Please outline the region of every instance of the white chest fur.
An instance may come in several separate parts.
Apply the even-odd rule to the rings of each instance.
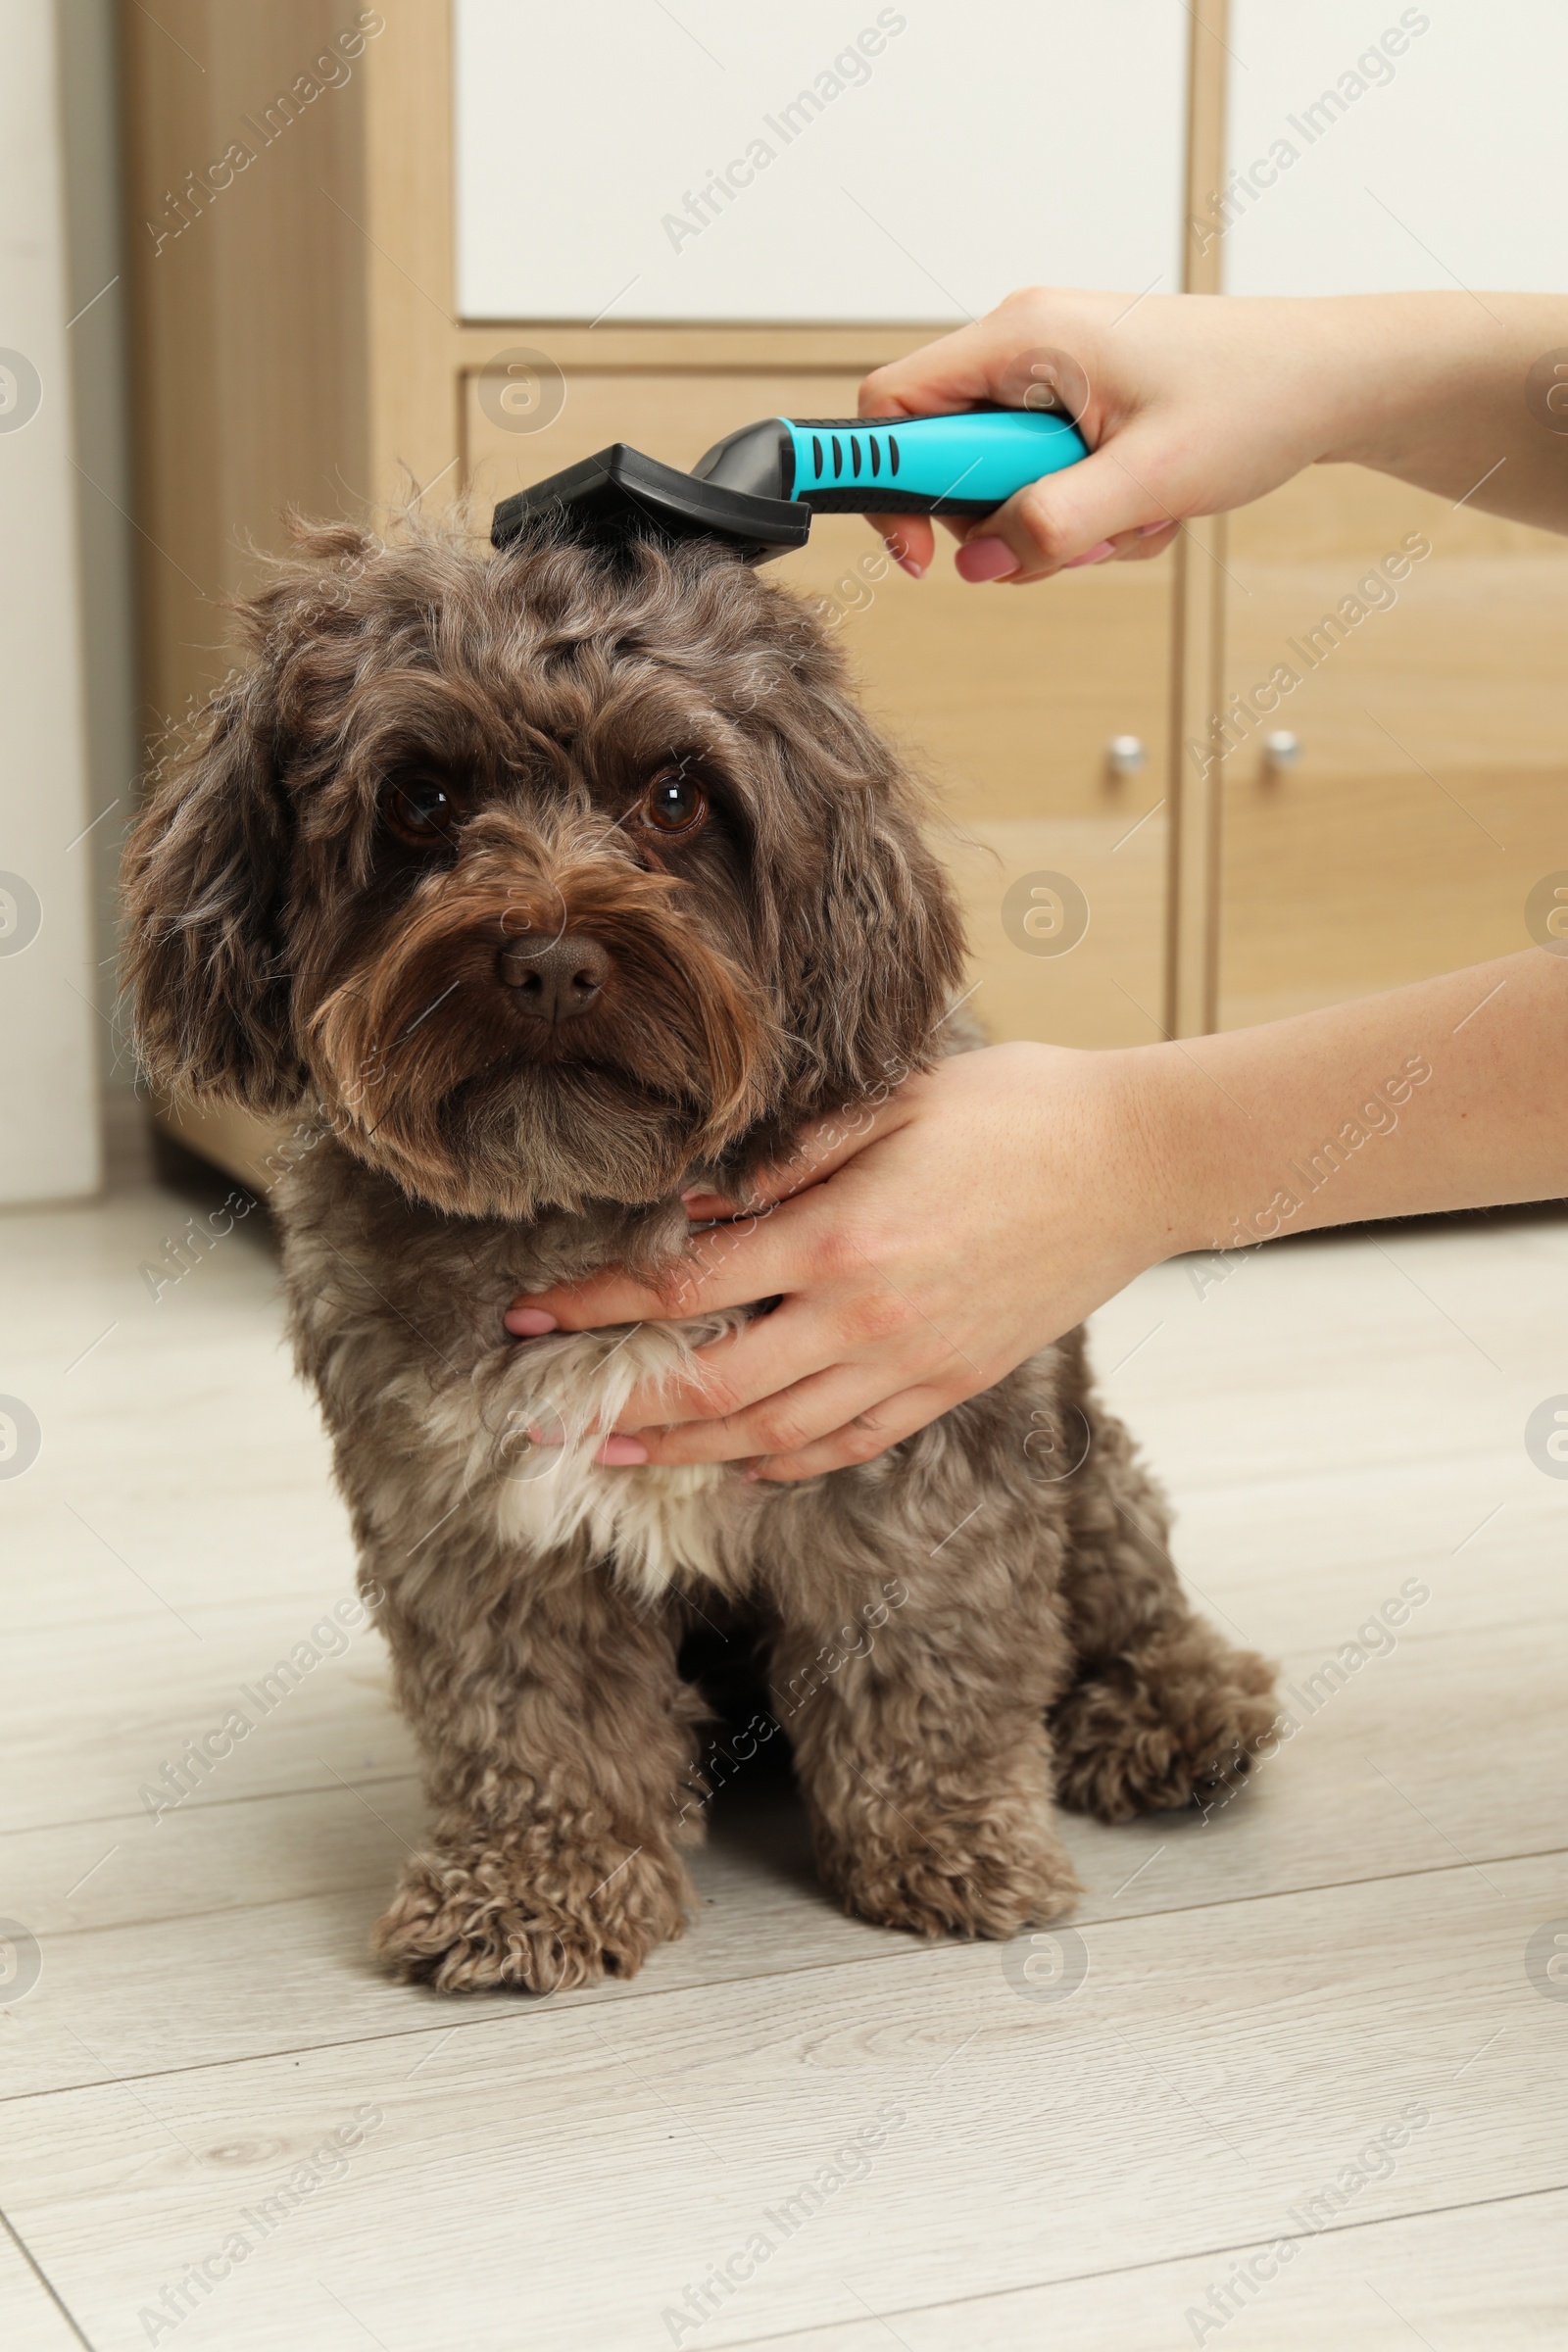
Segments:
[[[612,1468],[595,1463],[594,1452],[633,1391],[690,1369],[694,1349],[744,1325],[744,1308],[680,1322],[662,1322],[531,1340],[483,1360],[464,1387],[444,1389],[424,1413],[431,1439],[459,1469],[468,1502],[493,1512],[497,1535],[510,1546],[540,1554],[585,1544],[642,1595],[652,1600],[672,1585],[699,1577],[722,1586],[743,1575],[744,1535],[760,1497],[729,1465]],[[532,1430],[558,1443],[536,1443]]]

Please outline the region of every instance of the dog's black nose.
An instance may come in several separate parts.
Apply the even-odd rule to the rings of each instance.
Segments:
[[[611,959],[605,949],[584,935],[524,933],[509,941],[500,952],[500,977],[516,992],[521,1010],[554,1026],[588,1011],[599,997],[611,973]]]

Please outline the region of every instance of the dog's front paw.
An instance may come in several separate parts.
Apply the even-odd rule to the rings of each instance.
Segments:
[[[1071,1911],[1081,1888],[1066,1853],[1043,1822],[1021,1807],[935,1813],[916,1819],[906,1809],[890,1830],[884,1821],[862,1827],[847,1843],[841,1836],[819,1840],[820,1873],[850,1912],[873,1923],[933,1938],[943,1934],[1006,1940],[1028,1927],[1043,1925]]]
[[[651,1950],[682,1934],[690,1885],[678,1860],[640,1848],[619,1858],[593,1852],[553,1850],[548,1857],[492,1843],[432,1848],[407,1863],[396,1897],[375,1930],[375,1949],[399,1978],[453,1992],[515,1989],[546,1993],[636,1974]]]

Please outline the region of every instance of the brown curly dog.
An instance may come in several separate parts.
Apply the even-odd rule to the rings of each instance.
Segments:
[[[244,611],[254,661],[214,697],[160,778],[128,848],[129,963],[143,1059],[160,1087],[302,1117],[276,1198],[297,1360],[318,1389],[402,1704],[421,1742],[435,1823],[377,1931],[389,1965],[444,1988],[561,1987],[631,1972],[681,1926],[692,1896],[681,1851],[701,1833],[703,1691],[680,1669],[684,1635],[709,1620],[755,1643],[792,1754],[824,1880],[850,1911],[891,1928],[1004,1938],[1070,1908],[1077,1883],[1052,1824],[1052,1796],[1110,1821],[1191,1800],[1245,1764],[1272,1723],[1271,1671],[1192,1614],[1165,1550],[1166,1507],[1091,1389],[1077,1333],[879,1457],[798,1486],[748,1482],[727,1467],[602,1469],[592,1435],[632,1390],[745,1319],[741,1313],[516,1343],[501,1325],[510,1298],[618,1261],[674,1282],[688,1231],[683,1185],[740,1186],[804,1127],[979,1039],[949,1014],[961,983],[961,926],[909,777],[856,706],[837,656],[801,603],[710,545],[610,559],[544,536],[493,559],[459,528],[407,525],[386,544],[346,526],[296,527],[301,549]]]

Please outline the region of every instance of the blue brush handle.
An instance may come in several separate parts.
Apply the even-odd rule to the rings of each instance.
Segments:
[[[910,419],[782,419],[794,452],[794,481],[787,494],[820,512],[959,514],[988,514],[1024,486],[1085,459],[1089,447],[1072,423],[1054,415],[1035,411],[991,411]]]

